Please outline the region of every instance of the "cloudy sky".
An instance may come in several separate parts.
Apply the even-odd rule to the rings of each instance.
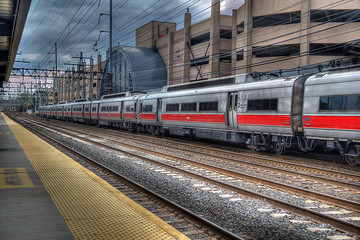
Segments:
[[[17,60],[23,60],[30,61],[30,63],[16,63],[14,67],[29,67],[52,68],[55,64],[54,47],[55,41],[58,46],[58,69],[65,69],[71,66],[64,65],[64,63],[75,63],[79,61],[71,56],[78,56],[82,50],[86,56],[93,56],[96,60],[96,56],[99,51],[103,56],[108,46],[108,33],[103,32],[101,34],[97,52],[94,51],[93,46],[99,37],[100,31],[106,31],[109,27],[109,19],[107,15],[102,16],[99,22],[99,17],[101,13],[108,13],[109,9],[109,0],[32,0],[21,42],[18,51],[23,53],[17,56]],[[210,10],[211,0],[113,0],[113,45],[119,44],[131,46],[135,46],[135,30],[139,27],[153,20],[174,22],[177,23],[177,29],[183,28],[183,17],[187,7],[192,14],[192,24],[210,17]],[[240,7],[244,0],[223,0],[221,4],[221,14],[231,14],[232,9]]]

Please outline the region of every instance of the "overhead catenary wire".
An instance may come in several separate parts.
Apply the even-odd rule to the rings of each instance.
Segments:
[[[114,36],[121,31],[122,31],[128,28],[140,20],[142,19],[140,19],[132,23],[131,22],[142,15],[144,13],[148,10],[150,9],[157,4],[161,0],[157,0],[157,1],[148,7],[140,13],[134,17],[129,21],[120,26],[119,28],[114,31],[113,32],[113,36]],[[155,10],[149,13],[144,16],[143,17],[143,18],[149,15],[155,11],[167,5],[173,1],[174,0],[169,0]],[[106,37],[98,43],[103,42],[109,37]],[[192,1],[190,0],[185,3]],[[130,31],[133,32],[133,30]]]
[[[189,64],[191,64],[190,62]],[[171,66],[170,65],[170,67],[171,67]]]
[[[197,16],[201,14],[206,13],[206,11],[211,9],[214,6],[212,5],[211,5],[207,7],[199,11],[199,12],[192,15],[192,19]],[[295,6],[299,4],[300,3],[294,3],[296,4],[292,4],[292,5],[282,9],[275,11],[273,14],[278,11],[283,11],[287,8]],[[132,41],[125,44],[126,45],[130,45],[130,44],[134,43],[134,40],[132,40]],[[178,24],[178,25],[183,23],[185,21],[183,20],[176,24]],[[144,39],[143,42],[149,40],[149,37],[148,39]],[[147,32],[142,35],[144,35],[150,31],[149,29]],[[166,23],[166,22],[168,19],[163,22]],[[161,24],[159,25],[161,26],[163,23]],[[140,38],[143,36],[139,36]],[[265,5],[264,8],[266,7]],[[140,44],[142,43],[141,41]],[[286,0],[282,0],[284,1]]]
[[[175,16],[173,16],[160,23],[159,26],[160,26],[167,23],[167,21],[173,18]],[[144,36],[150,32],[152,30],[150,29],[146,31],[141,35],[138,37],[140,38]],[[131,31],[122,36],[122,37],[118,39],[118,42],[122,38],[131,34],[133,32]],[[206,11],[206,10],[211,8],[212,5],[200,11],[199,13]],[[184,9],[181,9],[181,11],[174,15],[176,16],[180,14],[182,14]],[[150,39],[151,38],[146,38],[148,39],[145,39],[141,42],[138,43],[140,44]],[[190,7],[195,4],[199,3],[201,1],[196,1],[196,2],[189,6]],[[160,18],[166,15],[168,15],[168,13],[166,13],[160,16],[158,17]],[[169,27],[169,29],[174,28],[176,28],[176,26],[172,27]],[[184,20],[183,20],[178,23],[178,24],[184,22]],[[129,43],[134,43],[135,40],[134,40]],[[107,46],[105,45],[100,48]],[[189,0],[188,2],[190,2]],[[130,37],[132,37],[131,35]]]
[[[41,37],[45,37],[44,36],[57,21],[68,8],[70,5],[74,0],[71,0],[63,10],[57,17],[41,35],[36,39],[26,48],[30,48],[41,39],[43,38]],[[40,51],[42,47],[41,47],[34,52],[38,52]]]
[[[250,44],[252,45],[247,45],[239,46],[235,49],[229,49],[228,52],[243,48],[250,47],[257,44],[262,44],[260,43],[266,42],[270,40],[274,40],[277,38],[281,38],[290,35],[306,30],[317,27],[324,24],[328,23],[330,21],[326,21],[324,22],[323,22],[313,26],[311,26],[305,29],[295,30],[297,31],[292,32],[279,36],[275,37],[271,39],[267,39],[259,42],[253,43]],[[196,48],[196,47],[192,50],[194,51],[198,50],[204,47]],[[167,54],[166,54],[161,57],[165,58],[169,55]],[[245,35],[238,39],[239,40],[240,40],[245,37]],[[179,50],[182,51],[185,49],[183,48]],[[220,53],[219,56],[223,55],[223,53]],[[284,21],[280,21],[276,23],[280,23]],[[276,42],[273,44],[277,44],[280,42]],[[177,66],[182,66],[182,64],[181,64]],[[258,29],[262,30],[261,28]],[[350,2],[349,0],[348,2]],[[266,34],[265,32],[264,34]],[[221,35],[220,36],[221,38]]]
[[[84,36],[76,45],[85,38],[88,34]],[[85,51],[83,52],[86,53],[89,49],[93,48],[91,47],[89,48]],[[192,0],[188,1],[185,3],[180,5],[183,5],[191,1]],[[197,2],[197,3],[201,1],[198,0]],[[91,30],[94,30],[95,26],[94,28]],[[91,32],[90,30],[89,34]],[[68,53],[70,51],[69,49]],[[138,16],[141,14],[137,15]],[[63,62],[62,65],[64,64]],[[178,8],[177,6],[176,8]]]
[[[173,10],[178,8],[182,6],[191,1],[192,0],[190,0],[186,2],[177,7],[170,11],[174,11]],[[108,38],[106,35],[106,37],[101,40],[104,41]],[[121,26],[118,30],[122,28],[121,27],[125,26],[127,23],[125,23],[125,24]],[[91,49],[91,48],[91,47],[86,50],[84,51],[87,52]],[[143,13],[141,13],[136,16],[139,16]],[[200,0],[198,0],[196,3],[200,2]],[[170,14],[168,13],[170,12],[166,13],[166,14]],[[146,16],[149,15],[148,13]],[[118,39],[119,40],[114,40],[116,41],[120,40]],[[99,47],[102,48],[104,47]]]
[[[129,1],[127,0],[124,1],[116,5],[115,8],[114,12],[115,12],[119,9],[127,2]],[[73,36],[74,36],[82,31],[85,27],[82,28],[72,35]],[[83,25],[81,26],[84,26],[86,22],[90,17],[92,17],[93,14],[91,14],[87,19],[87,20],[85,20]],[[97,19],[95,19],[86,26],[90,26],[93,22],[97,21]],[[77,45],[80,41],[77,43],[68,51],[66,53],[68,52]],[[100,7],[99,6],[103,4],[104,2],[103,0],[101,3],[96,9]],[[98,24],[96,24],[92,30],[94,30]],[[51,56],[46,57],[49,59],[50,57]],[[100,21],[102,22],[105,20]],[[92,31],[88,32],[91,33],[91,32]],[[84,36],[83,40],[85,38]]]
[[[89,35],[99,24],[95,25],[88,33],[89,34],[87,34],[75,44],[67,51],[65,52],[65,56],[68,53],[74,48]],[[117,5],[117,9],[116,7],[114,11],[115,12],[121,8],[124,4],[125,4],[130,0],[127,0],[123,1],[121,5]],[[63,62],[60,66],[65,64],[65,62]],[[88,26],[92,23],[90,23],[86,26]],[[100,23],[104,21],[103,19]],[[85,28],[84,26],[83,30]],[[79,33],[81,31],[80,29]],[[69,59],[68,57],[67,60]]]
[[[29,22],[37,8],[38,8],[39,4],[39,3],[42,1],[38,0],[36,6],[34,7],[32,12],[27,19],[25,25]]]
[[[279,11],[283,11],[292,7],[296,6],[296,5],[300,3],[296,3],[294,4],[289,5],[291,6],[287,6],[283,8],[278,10],[271,14],[270,15],[272,15]],[[167,58],[166,57],[167,55],[165,55],[161,57]],[[270,16],[268,15],[263,18],[266,18],[268,16]],[[201,12],[205,10],[207,9],[202,10]],[[185,49],[181,49],[180,51],[183,50]],[[211,7],[210,5],[209,9]],[[146,40],[147,39],[143,40],[146,41]],[[195,15],[197,15],[196,13]]]
[[[67,38],[74,30],[84,18],[87,15],[97,2],[97,0],[94,0],[93,4],[92,4],[86,12],[78,21],[73,28],[69,31],[67,35],[59,44],[59,46],[61,46]]]
[[[237,67],[225,69],[220,71],[219,73],[228,72],[228,71],[246,69],[244,68],[254,67],[271,64],[296,58],[302,57],[307,55],[308,54],[313,54],[317,52],[321,52],[323,50],[328,50],[335,49],[344,44],[348,44],[354,42],[352,41],[347,41],[349,42],[334,44],[336,45],[330,48],[323,47],[313,51],[300,53],[291,55],[292,56],[284,56],[278,57],[275,59],[267,60],[256,63],[254,63]],[[330,37],[334,37],[338,36],[342,34],[352,33],[353,32],[360,31],[360,29],[352,29],[349,31],[345,32],[337,33],[331,36],[327,36],[322,38],[317,39],[322,40],[327,38]],[[168,69],[172,67],[183,67],[181,66],[192,64],[190,63],[186,63],[186,64],[178,66],[169,66],[165,68]],[[212,72],[202,72],[205,74],[209,74]],[[190,75],[189,78],[190,78],[196,75]],[[358,19],[353,19],[356,20],[360,20],[360,18]],[[332,26],[335,27],[340,27],[338,26]],[[231,54],[237,54],[235,53],[237,52],[233,53]],[[144,70],[147,71],[149,70]]]
[[[48,11],[47,12],[37,26],[34,31],[33,30],[31,34],[27,39],[27,40],[31,39],[31,38],[37,30],[41,25],[46,18],[49,14],[55,5],[58,0],[55,0]],[[24,45],[26,45],[26,41],[25,40]]]
[[[76,11],[73,16],[70,20],[66,26],[63,30],[64,31],[60,32],[57,36],[57,39],[53,42],[57,42],[59,41],[61,37],[65,32],[68,27],[77,16],[77,14],[82,7],[86,0],[83,0],[82,2]],[[40,64],[41,64],[41,66],[45,64],[48,60],[50,57],[49,55],[46,59],[46,55],[43,60]],[[51,51],[53,48],[53,47],[49,50]]]
[[[175,67],[173,68],[180,67],[181,67],[185,65],[189,65],[193,63],[189,62],[186,62],[188,63],[177,64],[179,65],[168,66],[168,68]],[[233,53],[231,55],[237,54],[236,53],[234,50],[245,48],[247,46],[240,46],[235,49],[231,49],[227,51],[231,52],[232,51]],[[212,59],[219,58],[224,54],[222,53],[221,53],[216,56],[212,56]],[[297,37],[285,40],[283,41],[293,40],[297,38],[300,38],[306,35],[301,35]],[[326,23],[330,21],[326,21],[318,25],[314,25],[313,27],[317,27],[318,26]],[[348,23],[344,23],[343,24],[336,26],[333,27],[338,27],[346,24]],[[330,29],[331,28],[329,28],[321,30],[321,31],[325,31]],[[284,37],[282,36],[277,36],[279,37],[275,37],[274,39]],[[251,46],[258,43],[252,43],[250,46]],[[273,44],[277,44],[282,42],[276,42]],[[307,29],[302,29],[298,31],[302,31]],[[270,39],[268,39],[264,41],[268,41]],[[289,33],[290,35],[294,33]],[[174,74],[176,73],[178,72],[174,72]],[[318,32],[313,33],[314,34]],[[181,71],[181,69],[178,70]],[[210,55],[209,57],[211,57]],[[210,61],[210,58],[209,59]]]

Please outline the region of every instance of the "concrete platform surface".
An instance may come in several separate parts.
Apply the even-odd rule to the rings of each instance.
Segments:
[[[4,115],[0,115],[0,239],[127,239],[188,239],[188,238],[147,210],[133,201],[69,157],[62,153]]]

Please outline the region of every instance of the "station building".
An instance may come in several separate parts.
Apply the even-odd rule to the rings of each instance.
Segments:
[[[302,67],[313,64],[317,64],[340,58],[350,54],[343,50],[352,41],[360,39],[360,0],[347,1],[329,0],[245,0],[245,3],[232,11],[232,15],[220,15],[220,0],[212,0],[211,18],[191,25],[191,14],[189,10],[184,14],[184,28],[176,31],[176,24],[172,23],[153,21],[136,30],[136,46],[157,48],[167,68],[168,85],[183,83],[250,72],[263,72]]]

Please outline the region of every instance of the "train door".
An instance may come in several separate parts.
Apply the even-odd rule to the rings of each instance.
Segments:
[[[140,101],[138,97],[135,97],[134,100],[134,105],[135,119],[136,123],[140,123],[141,107],[142,107],[141,100]]]
[[[161,121],[161,115],[162,101],[161,99],[157,99],[156,110],[156,121],[159,122]]]
[[[85,105],[83,104],[79,105],[81,106],[81,115],[83,119],[85,117],[84,114]]]
[[[228,93],[227,104],[227,123],[228,127],[238,128],[236,127],[238,126],[237,119],[238,99],[238,93],[236,92],[231,92],[233,93]]]
[[[120,119],[123,119],[124,105],[124,101],[121,101],[120,108]]]

